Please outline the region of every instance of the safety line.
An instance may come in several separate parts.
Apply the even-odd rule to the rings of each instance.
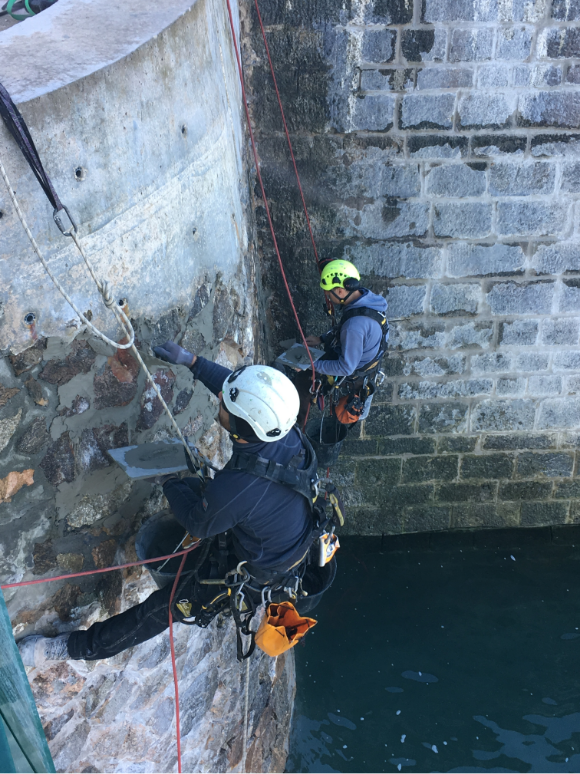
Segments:
[[[321,272],[320,261],[308,211],[294,154],[291,140],[278,87],[274,69],[263,23],[258,3],[258,0],[254,0],[257,15],[264,43],[271,74],[275,90],[290,154],[294,170],[302,204],[318,270]],[[332,314],[333,310],[333,306],[326,291],[324,291],[325,300],[329,313]]]
[[[176,663],[174,641],[173,630],[172,603],[181,574],[187,557],[184,555],[174,581],[169,601],[169,611],[168,615],[169,623],[169,633],[171,657],[175,697],[176,726],[177,760],[179,774],[182,772],[181,751],[180,711],[179,702],[179,693],[177,669]]]
[[[250,657],[246,657],[245,690],[244,710],[243,729],[242,756],[240,768],[240,772],[246,772],[247,749],[249,712],[249,693],[250,671]]]
[[[252,128],[247,97],[244,82],[241,60],[237,43],[230,0],[226,0],[233,43],[241,87],[249,134],[256,168],[256,174],[258,179],[275,251],[288,297],[301,337],[309,358],[312,370],[312,387],[315,388],[316,379],[315,374],[314,362],[301,325],[286,276],[277,241],[261,174],[256,145]]]
[[[199,546],[199,541],[196,544],[182,551],[172,554],[158,557],[101,569],[92,570],[71,574],[58,576],[54,576],[47,578],[0,585],[0,589],[6,589],[34,585],[54,581],[65,580],[85,576],[103,573],[151,563],[184,555],[194,550]]]

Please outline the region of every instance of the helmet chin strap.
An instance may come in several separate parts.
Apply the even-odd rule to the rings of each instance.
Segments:
[[[357,293],[358,287],[349,291],[346,296],[341,298],[335,294],[334,289],[329,292],[336,300],[339,304],[344,305],[350,298],[356,291]]]

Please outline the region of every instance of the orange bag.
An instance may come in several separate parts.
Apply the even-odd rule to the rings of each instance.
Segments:
[[[277,656],[294,647],[317,622],[315,619],[300,616],[293,604],[288,601],[280,603],[270,603],[266,609],[266,613],[255,636],[255,643],[263,652],[272,657]]]
[[[340,398],[334,409],[337,420],[342,424],[346,425],[356,423],[363,412],[364,406],[364,402],[361,402],[357,395],[354,399],[350,396],[345,396]]]

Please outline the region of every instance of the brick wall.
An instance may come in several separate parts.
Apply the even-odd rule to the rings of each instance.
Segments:
[[[358,438],[350,437],[336,472],[351,505],[351,531],[369,534],[435,529],[572,523],[580,521],[580,480],[575,480],[580,439],[580,4],[577,0],[383,0],[338,3],[334,0],[262,0],[261,7],[321,255],[354,260],[370,287],[388,295],[392,335],[386,382]],[[314,265],[253,9],[246,5],[246,69],[265,176],[285,262],[308,333],[324,330]],[[268,329],[278,341],[294,334],[258,201],[266,275],[272,294]]]

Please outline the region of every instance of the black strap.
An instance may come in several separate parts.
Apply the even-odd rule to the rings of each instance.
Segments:
[[[33,140],[24,119],[4,86],[0,82],[0,115],[5,125],[17,144],[48,199],[54,210],[53,216],[57,225],[64,235],[70,235],[70,228],[63,217],[62,212],[66,213],[74,230],[76,230],[76,225],[67,209],[60,200],[45,170]]]
[[[230,606],[236,627],[237,653],[237,660],[241,662],[251,656],[255,649],[255,633],[250,629],[250,625],[255,613],[255,605],[248,594],[244,598],[250,606],[250,611],[243,613],[245,617],[242,621],[242,613],[238,609],[235,602],[236,593],[230,595]],[[243,650],[242,634],[251,638],[250,644],[245,654]]]

